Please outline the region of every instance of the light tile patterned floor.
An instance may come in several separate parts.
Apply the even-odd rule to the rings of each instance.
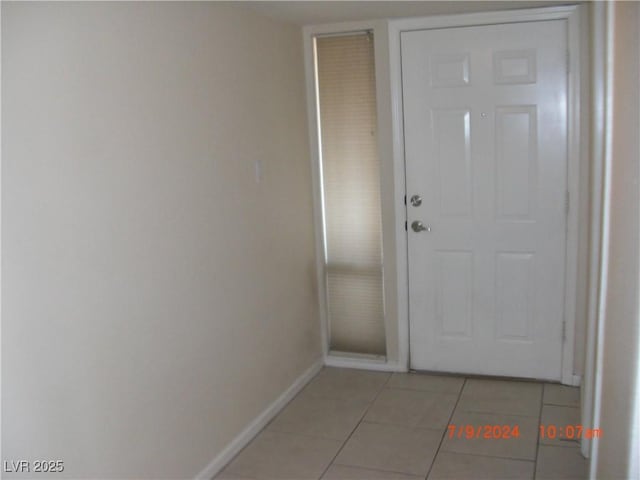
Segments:
[[[580,455],[578,440],[539,439],[539,424],[562,426],[579,424],[579,389],[552,384],[416,374],[394,374],[325,367],[303,390],[216,478],[220,480],[263,479],[383,480],[452,479],[585,479],[587,472],[586,460]],[[481,439],[451,438],[447,426],[452,425],[519,425],[520,435],[517,439]]]

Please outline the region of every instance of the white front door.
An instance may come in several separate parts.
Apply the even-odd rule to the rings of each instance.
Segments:
[[[565,20],[549,21],[413,31],[401,33],[402,73],[406,167],[410,316],[410,363],[414,369],[560,380],[561,372],[565,270],[567,166],[567,33]]]

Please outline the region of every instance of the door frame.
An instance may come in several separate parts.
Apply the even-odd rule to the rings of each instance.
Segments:
[[[395,198],[395,218],[405,220],[396,222],[398,317],[398,363],[410,370],[409,331],[409,302],[408,235],[405,222],[407,218],[405,201],[406,195],[406,170],[404,150],[404,134],[402,96],[401,55],[400,34],[405,31],[555,20],[567,21],[568,73],[567,187],[569,207],[567,217],[567,225],[565,265],[565,294],[563,318],[564,334],[562,345],[562,383],[568,385],[579,385],[580,377],[574,375],[574,359],[577,292],[579,191],[580,161],[584,156],[580,146],[581,114],[580,109],[581,83],[580,6],[564,6],[496,12],[412,18],[389,21],[388,31],[392,112],[393,160],[395,189],[398,193]]]

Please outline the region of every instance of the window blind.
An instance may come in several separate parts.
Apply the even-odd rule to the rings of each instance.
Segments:
[[[330,349],[334,351],[386,355],[384,318],[380,189],[380,172],[376,133],[377,126],[373,34],[366,32],[361,33],[316,38],[317,89],[319,108],[325,249],[325,274],[328,308]]]

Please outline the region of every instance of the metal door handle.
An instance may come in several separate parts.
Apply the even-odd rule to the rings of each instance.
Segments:
[[[412,206],[417,207],[421,205],[422,204],[422,200],[421,196],[416,194],[417,195],[412,195],[410,198],[410,202]]]
[[[431,227],[429,226],[425,226],[421,221],[417,221],[417,220],[412,222],[411,227],[413,231],[418,233],[424,231],[430,232],[431,231]]]

